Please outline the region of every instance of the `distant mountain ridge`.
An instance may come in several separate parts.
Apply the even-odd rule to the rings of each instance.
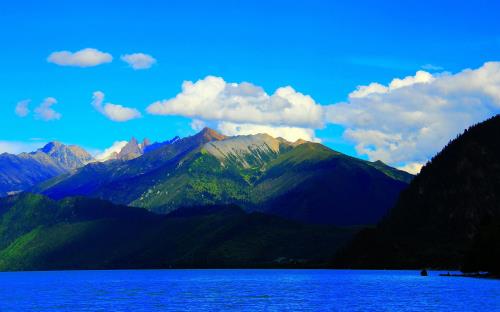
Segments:
[[[181,139],[180,138],[179,136],[175,136],[175,137],[169,140],[161,142],[155,142],[146,146],[143,148],[143,152],[146,153],[150,152],[159,148],[166,145],[172,144],[177,141]]]
[[[173,143],[180,139],[177,135],[175,137],[169,140],[161,142],[157,142],[151,143],[148,138],[144,138],[141,143],[134,137],[133,137],[121,147],[112,152],[96,160],[101,162],[111,160],[130,160],[141,156],[146,153],[153,151],[159,148]],[[121,143],[120,141],[116,143]]]
[[[406,187],[411,175],[385,165],[361,160],[336,152],[320,144],[303,141],[293,142],[263,134],[245,136],[227,137],[206,127],[196,135],[176,140],[131,159],[89,164],[72,173],[60,176],[45,182],[31,189],[54,198],[79,195],[102,198],[120,204],[143,207],[155,212],[167,213],[182,207],[203,205],[238,204],[247,210],[267,212],[303,222],[334,224],[370,224],[375,222],[391,207],[400,191]]]
[[[4,196],[10,193],[22,191],[50,178],[66,173],[81,167],[93,160],[92,156],[83,149],[75,145],[65,145],[59,142],[51,142],[36,151],[29,153],[23,153],[16,155],[6,153],[0,154],[0,196]]]

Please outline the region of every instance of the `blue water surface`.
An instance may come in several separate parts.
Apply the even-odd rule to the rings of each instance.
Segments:
[[[500,280],[450,277],[440,277],[437,272],[430,272],[430,277],[421,277],[417,271],[361,271],[339,270],[124,270],[120,271],[65,271],[43,272],[10,272],[0,273],[0,311],[284,311],[500,311]]]

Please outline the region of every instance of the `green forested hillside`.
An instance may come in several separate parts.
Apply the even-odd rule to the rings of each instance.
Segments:
[[[500,117],[498,116],[470,128],[450,143],[423,168],[421,172],[401,194],[396,205],[382,222],[376,228],[363,231],[345,251],[339,255],[336,265],[352,267],[391,268],[454,267],[469,271],[481,270],[500,273],[500,140]]]
[[[203,206],[186,208],[169,215],[156,215],[139,208],[117,206],[105,201],[83,198],[71,198],[55,201],[44,196],[27,193],[0,199],[0,270],[100,269],[109,268],[159,268],[182,267],[263,267],[292,266],[296,267],[325,265],[336,249],[351,237],[353,230],[336,228],[331,226],[316,226],[306,225],[259,213],[247,213],[235,206]]]

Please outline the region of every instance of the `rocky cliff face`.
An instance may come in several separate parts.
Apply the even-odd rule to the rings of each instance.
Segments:
[[[245,168],[249,168],[253,166],[262,166],[271,159],[276,158],[281,151],[288,149],[291,145],[291,143],[274,138],[267,134],[259,134],[255,135],[238,136],[219,141],[208,142],[204,147],[206,151],[214,156],[223,163],[227,163],[232,162]]]

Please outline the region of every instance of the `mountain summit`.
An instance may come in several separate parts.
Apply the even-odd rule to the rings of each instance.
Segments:
[[[83,149],[75,145],[65,145],[59,142],[50,142],[43,147],[31,153],[23,153],[16,155],[6,153],[0,154],[0,196],[15,192],[26,190],[36,184],[51,178],[71,171],[81,167],[93,160],[92,156]]]
[[[64,169],[68,170],[72,170],[80,167],[92,161],[93,157],[86,151],[82,148],[78,146],[74,145],[65,145],[59,142],[55,141],[54,142],[50,142],[43,147],[32,154],[36,154],[37,152],[41,152],[47,154],[59,163]]]
[[[133,136],[128,143],[124,146],[116,156],[116,159],[127,160],[133,159],[138,157],[142,155],[144,153],[144,149],[148,146],[150,145],[150,143],[149,139],[145,138],[142,143],[139,143]]]
[[[248,211],[260,211],[304,222],[343,225],[375,223],[393,204],[399,192],[407,186],[410,175],[390,167],[354,158],[332,150],[318,143],[306,142],[293,143],[264,134],[227,137],[210,128],[205,128],[198,133],[161,146],[140,156],[118,162],[92,163],[68,175],[58,177],[37,186],[34,190],[56,199],[76,195],[89,196],[109,200],[115,203],[142,207],[158,213],[166,213],[186,207],[213,204],[238,204]],[[140,147],[136,140],[131,140],[128,152],[137,153]]]
[[[227,138],[225,135],[221,134],[215,130],[212,129],[208,127],[204,127],[196,136],[202,136],[207,142],[212,141],[219,141]]]

